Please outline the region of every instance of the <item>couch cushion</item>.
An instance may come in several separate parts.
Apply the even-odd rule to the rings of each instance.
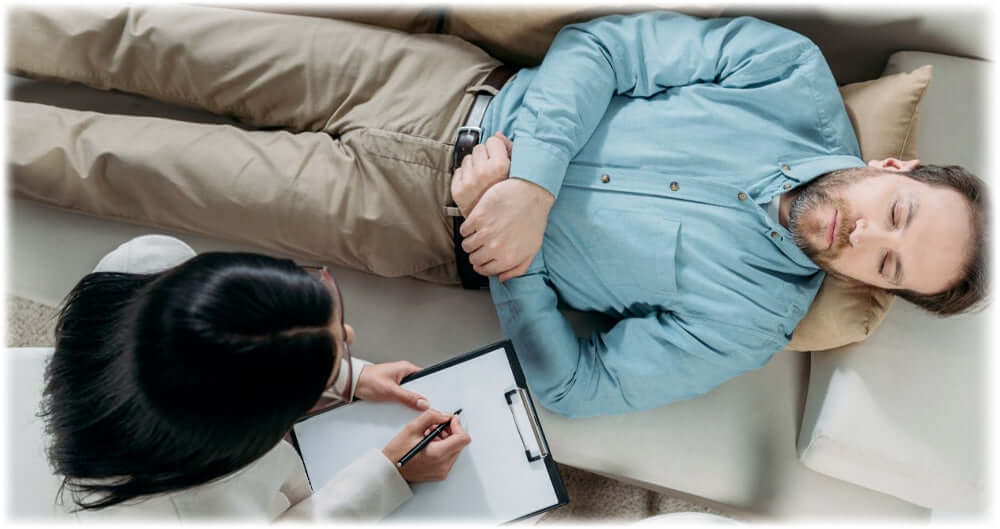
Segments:
[[[36,416],[40,408],[45,364],[52,352],[52,348],[7,348],[6,352],[9,386],[7,409],[8,453],[9,468],[8,505],[10,518],[17,520],[62,518],[70,516],[62,507],[56,504],[56,496],[62,480],[52,472],[45,455],[46,445],[43,420]]]
[[[991,16],[989,3],[983,1],[977,6],[968,4],[953,8],[917,2],[898,3],[890,9],[875,9],[870,5],[854,2],[810,2],[793,6],[761,2],[736,2],[724,7],[720,16],[755,16],[805,35],[821,48],[839,85],[876,78],[883,73],[888,56],[897,51],[918,49],[956,56],[995,60],[997,50],[991,43],[991,29],[989,23],[982,23]]]
[[[942,319],[931,316],[903,300],[886,317],[880,330],[866,341],[832,351],[813,353],[807,403],[799,443],[801,461],[813,470],[932,508],[959,511],[977,510],[984,505],[984,447],[986,343],[986,331],[992,307],[980,313]],[[990,64],[929,53],[899,52],[890,59],[887,73],[909,70],[921,64],[934,64],[935,80],[927,90],[922,107],[922,135],[936,139],[927,145],[923,162],[941,164],[959,163],[981,176],[986,148],[982,135]]]
[[[376,7],[364,7],[359,4],[350,5],[292,4],[275,3],[271,5],[256,3],[252,4],[207,2],[202,5],[261,11],[301,16],[336,19],[393,29],[410,33],[437,33],[441,27],[445,13],[444,8],[426,4],[394,5],[382,3]],[[330,53],[336,53],[335,49]]]
[[[554,36],[562,26],[609,14],[624,14],[657,9],[666,9],[703,17],[727,17],[754,16],[805,35],[821,48],[839,85],[864,81],[880,76],[889,55],[900,49],[920,49],[957,56],[995,59],[995,49],[990,42],[989,24],[979,23],[990,15],[988,4],[960,9],[936,9],[929,13],[927,6],[913,5],[880,11],[861,5],[850,7],[831,2],[806,6],[755,5],[744,3],[701,5],[658,1],[614,7],[563,4],[558,7],[535,8],[512,5],[484,9],[470,6],[453,7],[446,13],[443,30],[475,43],[496,57],[517,66],[531,66],[539,64]]]
[[[909,302],[900,302],[886,319],[880,331],[867,341],[837,350],[813,354],[807,402],[798,448],[803,464],[815,471],[892,495],[929,508],[953,511],[975,511],[984,505],[985,456],[982,443],[986,415],[983,377],[987,366],[984,333],[986,315],[980,314],[943,319],[930,318]]]
[[[687,14],[704,17],[715,16],[721,11],[721,7],[701,7],[681,6],[668,2],[657,2],[656,5],[633,5],[614,7],[585,6],[533,7],[511,5],[500,7],[483,8],[468,6],[453,7],[447,14],[444,25],[444,32],[457,36],[475,44],[503,62],[521,66],[534,66],[540,64],[554,37],[563,26],[584,21],[611,14],[628,14],[657,9],[670,9]]]
[[[874,80],[846,85],[841,88],[846,108],[856,131],[864,160],[882,159],[893,157],[905,160],[917,158],[917,130],[919,119],[919,105],[931,79],[932,67],[923,66],[910,73],[895,73]],[[797,351],[828,350],[865,339],[876,329],[892,305],[894,296],[880,289],[827,277],[806,315],[796,328],[788,348]]]

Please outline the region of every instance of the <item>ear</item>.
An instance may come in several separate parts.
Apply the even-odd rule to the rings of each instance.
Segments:
[[[345,332],[346,334],[345,339],[349,345],[353,345],[355,337],[355,332],[352,326],[345,323],[344,326]]]
[[[920,160],[918,159],[904,161],[894,158],[889,158],[882,160],[872,160],[868,162],[868,166],[874,168],[888,171],[899,172],[907,172],[914,169],[920,165]]]

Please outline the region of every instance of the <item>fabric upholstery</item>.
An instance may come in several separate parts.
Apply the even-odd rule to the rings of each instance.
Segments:
[[[696,16],[714,17],[722,10],[717,7],[691,7],[669,2],[659,2],[654,5],[642,4],[615,7],[581,6],[538,7],[509,5],[500,7],[476,8],[469,6],[456,6],[448,12],[444,22],[443,32],[454,35],[475,44],[502,61],[520,66],[534,66],[540,63],[555,36],[563,26],[611,14],[626,14],[658,9],[669,9]]]

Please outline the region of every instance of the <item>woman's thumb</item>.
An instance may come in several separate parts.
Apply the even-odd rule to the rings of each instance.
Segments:
[[[423,411],[429,409],[429,403],[427,399],[421,395],[404,389],[397,386],[395,392],[396,399],[400,402],[419,411]]]

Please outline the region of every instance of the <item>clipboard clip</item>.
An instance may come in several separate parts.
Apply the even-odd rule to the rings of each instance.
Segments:
[[[526,457],[529,462],[537,461],[548,456],[549,452],[536,417],[531,408],[529,398],[525,389],[517,387],[506,392],[504,396],[511,412],[514,423],[525,450]]]

